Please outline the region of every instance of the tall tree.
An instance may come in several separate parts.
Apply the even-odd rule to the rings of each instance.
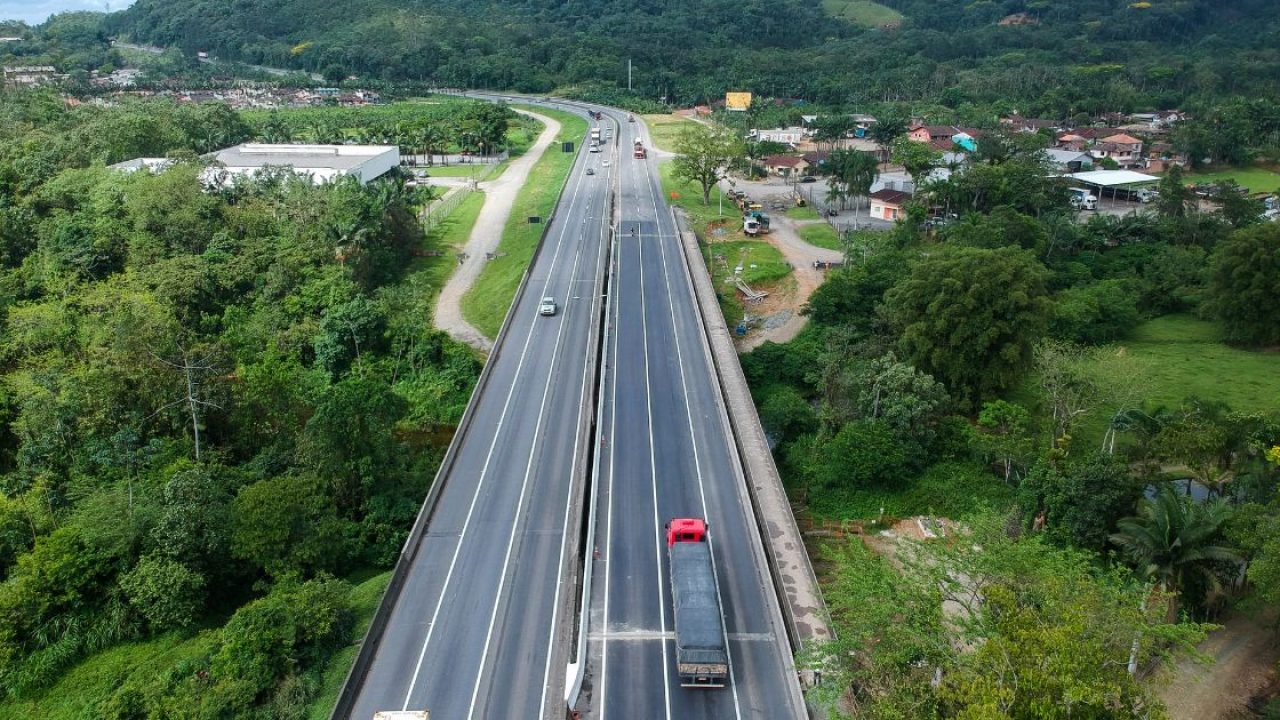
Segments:
[[[720,127],[712,127],[696,123],[689,123],[684,126],[674,142],[674,177],[700,185],[704,205],[709,205],[711,189],[723,178],[728,167],[737,159],[743,156],[744,150],[742,143],[731,129]]]
[[[1193,575],[1211,586],[1218,584],[1213,565],[1218,562],[1237,563],[1241,560],[1234,550],[1218,544],[1224,525],[1231,513],[1231,508],[1221,501],[1200,503],[1177,493],[1168,485],[1163,485],[1153,499],[1145,499],[1140,503],[1138,515],[1121,519],[1117,524],[1118,530],[1109,537],[1132,562],[1141,574],[1169,593],[1168,618],[1172,622],[1177,616],[1179,605],[1177,598]]]
[[[908,277],[885,294],[885,314],[899,334],[898,345],[905,358],[922,371],[943,381],[953,396],[974,405],[984,398],[1011,386],[1030,364],[1033,346],[1043,332],[1049,307],[1045,285],[1048,272],[1030,254],[1018,249],[947,248],[915,262]]]
[[[1280,224],[1268,223],[1236,231],[1214,249],[1211,261],[1212,270],[1208,294],[1208,307],[1222,321],[1229,341],[1254,346],[1268,346],[1280,343]]]

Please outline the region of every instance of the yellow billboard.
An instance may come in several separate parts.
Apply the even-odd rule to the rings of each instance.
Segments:
[[[751,105],[752,99],[752,93],[748,92],[727,92],[725,102],[726,110],[733,111],[747,111]]]

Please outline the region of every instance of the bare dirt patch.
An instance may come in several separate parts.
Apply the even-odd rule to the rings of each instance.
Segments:
[[[1280,654],[1275,635],[1267,625],[1270,619],[1261,619],[1237,612],[1222,622],[1224,628],[1209,635],[1199,646],[1199,650],[1214,659],[1213,664],[1203,665],[1190,658],[1184,658],[1157,674],[1158,694],[1167,707],[1170,720],[1232,720],[1254,716],[1249,712],[1248,703],[1253,697],[1263,695],[1276,684],[1276,663]]]

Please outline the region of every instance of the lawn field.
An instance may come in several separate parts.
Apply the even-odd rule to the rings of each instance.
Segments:
[[[816,209],[808,205],[803,206],[797,206],[789,208],[785,211],[785,215],[790,218],[796,220],[818,220],[820,217]]]
[[[741,239],[745,238],[741,230],[741,214],[731,200],[722,194],[718,187],[712,187],[709,204],[703,205],[701,189],[696,183],[679,181],[673,176],[674,166],[672,162],[667,161],[659,164],[660,179],[663,192],[670,204],[683,209],[694,225],[694,229],[701,237],[711,224],[722,224],[726,233],[717,234],[713,239],[718,240]]]
[[[486,264],[477,280],[462,298],[461,307],[464,318],[488,337],[496,338],[522,277],[528,267],[546,226],[545,222],[553,210],[576,155],[558,151],[562,141],[580,142],[587,130],[587,121],[584,117],[543,107],[526,108],[552,117],[561,123],[561,130],[556,139],[531,170],[514,203],[497,251],[501,255]],[[542,224],[532,225],[527,222],[529,216],[539,216],[545,220]]]
[[[1118,343],[1146,365],[1152,405],[1175,405],[1191,395],[1206,400],[1223,402],[1236,410],[1266,412],[1280,410],[1280,353],[1251,351],[1229,347],[1221,342],[1221,333],[1216,324],[1185,315],[1159,317],[1139,326],[1130,341]]]
[[[838,251],[842,250],[839,236],[836,230],[828,223],[821,222],[798,226],[798,234],[804,242],[817,247]]]
[[[889,7],[867,0],[823,0],[822,7],[828,15],[868,27],[879,27],[889,25],[895,25],[901,22],[903,17],[900,13]]]
[[[668,114],[653,114],[641,116],[649,128],[652,141],[657,149],[669,152],[673,151],[675,140],[682,128],[694,121],[680,116]]]
[[[1225,180],[1233,180],[1239,185],[1248,189],[1251,193],[1280,191],[1280,174],[1263,168],[1248,168],[1230,169],[1205,173],[1194,173],[1184,176],[1187,182],[1200,183],[1210,183]]]
[[[1138,326],[1131,337],[1108,348],[1093,361],[1092,373],[1103,379],[1113,376],[1121,365],[1139,368],[1138,379],[1146,398],[1143,408],[1152,410],[1161,406],[1176,407],[1189,398],[1225,403],[1233,410],[1241,412],[1280,412],[1280,353],[1252,351],[1230,347],[1221,342],[1221,333],[1215,324],[1186,315],[1171,315],[1153,319]],[[1101,443],[1108,421],[1106,410],[1096,410],[1081,420],[1073,434],[1076,447],[1095,448]],[[1038,403],[1038,381],[1032,376],[1012,395],[1011,400],[1030,407]]]

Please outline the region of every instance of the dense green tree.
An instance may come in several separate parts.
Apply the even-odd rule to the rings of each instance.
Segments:
[[[829,274],[826,281],[812,294],[804,310],[816,324],[835,326],[849,326],[860,332],[869,332],[878,324],[877,308],[882,302],[886,292],[907,276],[910,266],[910,258],[902,253],[888,252],[869,257],[865,261],[842,268]]]
[[[1027,511],[1034,513],[1044,512],[1044,525],[1046,534],[1060,543],[1099,552],[1105,549],[1110,534],[1120,519],[1131,514],[1142,493],[1143,483],[1133,476],[1125,465],[1110,455],[1095,453],[1069,463],[1043,460],[1032,469],[1020,488]]]
[[[824,391],[823,420],[836,427],[855,421],[875,421],[889,429],[905,455],[912,464],[923,464],[927,450],[936,438],[937,428],[950,403],[945,388],[931,377],[889,354],[870,360],[854,360],[833,354],[829,359],[824,374]]]
[[[1103,280],[1096,283],[1067,289],[1055,296],[1052,316],[1049,325],[1049,332],[1052,337],[1068,342],[1087,344],[1100,344],[1125,338],[1139,322],[1136,293],[1132,289],[1132,283],[1120,280]]]
[[[1228,341],[1257,346],[1280,344],[1280,225],[1269,223],[1257,227],[1238,230],[1215,248],[1211,259],[1212,267],[1208,295],[1210,309],[1222,321]]]
[[[1193,578],[1216,586],[1215,563],[1238,563],[1239,558],[1235,551],[1219,544],[1224,525],[1231,513],[1230,507],[1221,501],[1199,503],[1186,496],[1177,494],[1169,485],[1163,485],[1153,499],[1144,499],[1139,505],[1138,515],[1121,519],[1110,539],[1136,567],[1139,573],[1169,593],[1168,616],[1170,620],[1177,618],[1179,594]]]
[[[926,143],[915,142],[907,138],[898,138],[892,147],[892,161],[897,164],[902,165],[911,178],[914,184],[919,187],[925,178],[941,161],[941,154]]]
[[[847,423],[831,436],[807,436],[789,447],[788,461],[799,473],[807,487],[819,490],[853,490],[901,485],[909,457],[896,440],[893,430],[880,421],[859,421]]]
[[[1183,218],[1192,213],[1197,205],[1197,200],[1184,181],[1181,167],[1175,164],[1164,174],[1159,185],[1156,206],[1157,212],[1166,218]]]
[[[202,606],[202,593],[205,583],[204,578],[180,563],[162,557],[146,556],[131,570],[120,577],[120,584],[131,605],[145,618],[152,631],[157,633],[169,630],[186,628],[194,622]]]
[[[723,178],[729,166],[745,152],[742,143],[732,131],[726,128],[709,126],[695,123],[684,126],[676,139],[673,147],[676,157],[673,162],[673,176],[679,179],[696,184],[701,188],[703,204],[709,205],[711,189]]]
[[[220,642],[209,663],[209,673],[214,683],[213,693],[232,715],[241,715],[286,677],[312,664],[344,639],[354,619],[345,582],[329,579],[316,579],[301,583],[283,583],[275,587],[270,594],[239,609],[222,630]]]
[[[235,500],[231,544],[234,555],[251,563],[277,578],[299,574],[306,576],[322,571],[342,571],[352,559],[354,528],[338,517],[330,498],[316,479],[302,476],[283,476],[260,481],[242,489]]]
[[[1030,436],[1031,417],[1027,409],[1020,405],[1002,400],[996,400],[983,404],[979,412],[976,431],[973,437],[974,448],[989,461],[1000,465],[1005,482],[1009,483],[1019,479],[1029,464],[1034,451],[1034,444]]]
[[[1019,249],[1008,248],[996,250],[956,248],[930,254],[912,265],[910,276],[885,294],[885,313],[899,335],[899,346],[904,356],[920,370],[941,380],[953,396],[971,404],[1011,386],[1030,364],[1032,347],[1044,328],[1048,306],[1045,286],[1047,273],[1039,263]]]

